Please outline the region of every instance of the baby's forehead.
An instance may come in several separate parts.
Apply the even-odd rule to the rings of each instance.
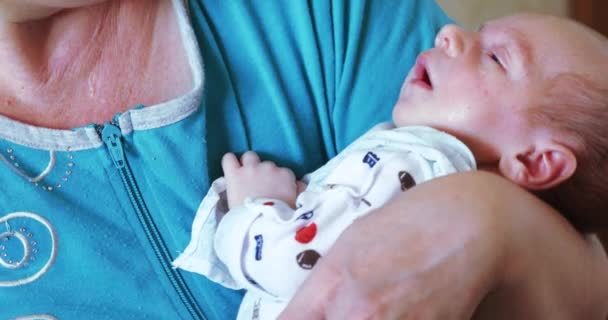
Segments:
[[[518,29],[525,39],[534,58],[532,62],[535,67],[542,69],[546,75],[553,75],[563,73],[573,73],[585,75],[591,80],[601,82],[606,82],[608,70],[608,39],[599,33],[573,20],[550,16],[534,15],[522,16],[520,23],[513,23],[512,27]]]
[[[585,45],[605,51],[607,48],[607,38],[600,33],[574,20],[566,18],[548,15],[529,13],[522,13],[501,18],[489,21],[483,24],[485,26],[490,26],[494,28],[502,28],[518,30],[521,34],[525,35],[535,42],[545,43],[550,42],[566,43],[570,46],[574,45],[578,46]],[[574,40],[572,43],[568,40]]]
[[[489,39],[490,43],[495,44],[495,41],[507,47],[507,51],[515,65],[523,65],[523,73],[518,72],[518,76],[545,87],[553,83],[547,83],[565,74],[574,74],[579,78],[600,87],[608,87],[608,39],[599,33],[573,20],[560,17],[538,14],[525,13],[505,17],[484,23],[480,30],[482,39]]]

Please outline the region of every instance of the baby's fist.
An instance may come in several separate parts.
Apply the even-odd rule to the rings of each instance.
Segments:
[[[279,167],[274,163],[270,161],[262,162],[259,157],[255,152],[249,151],[242,155],[240,161],[233,153],[227,153],[222,160],[222,166],[227,186],[227,196],[229,208],[242,205],[247,197],[258,197],[271,198],[283,201],[293,207],[298,193],[295,175],[289,168]]]

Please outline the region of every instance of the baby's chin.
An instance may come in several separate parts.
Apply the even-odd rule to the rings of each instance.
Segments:
[[[393,108],[392,115],[392,119],[394,124],[398,127],[410,125],[418,125],[414,121],[419,118],[415,110],[415,106],[409,103],[403,101],[399,101]]]
[[[414,125],[418,125],[418,123],[414,123],[412,118],[407,116],[407,114],[399,111],[400,110],[393,110],[392,120],[395,126],[397,127],[401,127]]]

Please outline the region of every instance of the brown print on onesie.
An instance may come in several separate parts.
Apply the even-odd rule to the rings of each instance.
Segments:
[[[401,185],[401,191],[405,191],[415,186],[417,184],[416,183],[413,177],[406,171],[401,171],[398,173],[398,177],[400,181]]]
[[[296,260],[299,266],[304,269],[308,270],[312,269],[321,256],[319,253],[314,250],[307,250],[302,252],[297,255]]]

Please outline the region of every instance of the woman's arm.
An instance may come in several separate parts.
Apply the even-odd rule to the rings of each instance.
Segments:
[[[423,184],[407,192],[385,207],[359,220],[343,234],[327,256],[322,259],[282,316],[286,319],[471,319],[605,319],[608,312],[608,262],[604,253],[591,245],[554,211],[531,195],[503,179],[487,173],[477,172],[449,176]]]

